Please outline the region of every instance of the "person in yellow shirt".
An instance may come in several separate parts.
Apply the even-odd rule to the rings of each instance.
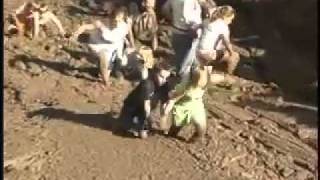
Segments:
[[[206,68],[202,66],[199,66],[191,71],[191,77],[190,81],[183,81],[179,84],[176,85],[175,89],[169,95],[170,100],[166,103],[165,110],[161,117],[160,124],[161,129],[167,134],[172,136],[176,136],[179,132],[181,128],[191,123],[195,125],[196,129],[196,133],[194,135],[190,140],[190,143],[200,139],[205,135],[206,131],[206,113],[203,101],[203,97],[208,81],[208,72]],[[168,126],[168,118],[170,111],[171,113],[172,124],[170,128]]]

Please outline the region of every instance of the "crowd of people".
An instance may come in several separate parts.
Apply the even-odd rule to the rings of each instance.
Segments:
[[[121,1],[110,1],[97,2],[93,0],[87,0],[88,6],[94,11],[99,9],[107,12],[107,17],[103,20],[98,20],[90,24],[84,24],[75,31],[70,38],[71,41],[78,41],[80,35],[90,30],[89,38],[86,43],[94,55],[99,58],[98,66],[105,86],[110,86],[110,72],[115,71],[121,74],[122,70],[130,60],[128,55],[133,52],[137,53],[144,64],[140,70],[141,77],[139,83],[129,94],[125,99],[119,119],[121,123],[119,128],[137,137],[146,138],[153,129],[151,125],[153,120],[151,114],[160,105],[160,129],[165,135],[176,136],[183,126],[194,124],[197,131],[190,141],[202,140],[206,132],[206,112],[203,97],[211,77],[212,72],[217,70],[217,64],[225,64],[224,74],[233,74],[240,58],[230,41],[230,31],[229,27],[236,15],[234,8],[228,5],[218,6],[212,1],[206,0],[133,0],[126,4]],[[19,35],[25,35],[28,31],[32,38],[37,38],[39,31],[46,26],[47,21],[53,21],[58,28],[61,35],[66,38],[66,33],[57,17],[44,5],[31,2],[26,3],[10,16],[10,25],[8,30]],[[158,34],[160,18],[171,25],[171,32],[170,41],[174,54],[172,60],[164,58],[153,63],[147,63],[153,58],[148,58],[136,45],[136,41],[147,42],[145,47],[151,46],[149,53],[155,53],[158,49]]]

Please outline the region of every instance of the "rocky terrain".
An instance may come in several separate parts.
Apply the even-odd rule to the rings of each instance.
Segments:
[[[117,120],[123,99],[133,87],[129,81],[121,83],[114,79],[111,87],[104,89],[99,86],[99,81],[95,60],[85,47],[72,44],[58,38],[53,30],[35,40],[4,36],[4,178],[8,180],[35,180],[74,179],[143,180],[178,179],[210,180],[214,179],[273,180],[309,180],[317,179],[318,164],[317,127],[318,122],[317,108],[315,104],[316,94],[307,88],[309,82],[317,81],[315,75],[316,54],[311,45],[308,51],[296,51],[295,38],[291,42],[286,39],[276,41],[261,30],[268,25],[271,31],[276,25],[272,26],[265,21],[249,19],[248,12],[255,14],[249,4],[239,11],[238,22],[234,24],[233,31],[239,27],[235,35],[239,37],[255,33],[261,36],[261,47],[266,49],[267,56],[262,59],[250,60],[244,59],[238,68],[235,86],[211,85],[208,89],[205,100],[208,118],[208,131],[204,144],[190,144],[185,141],[193,131],[192,127],[185,128],[181,133],[179,140],[156,134],[145,140],[130,138],[113,132],[113,126]],[[79,2],[68,0],[44,0],[60,19],[68,32],[73,32],[81,22],[87,22],[98,17],[81,13],[73,6]],[[21,4],[21,0],[4,1],[4,18]],[[301,97],[301,90],[289,91],[294,87],[304,88],[305,97]],[[290,53],[291,60],[281,59]],[[285,27],[295,29],[295,23]],[[251,24],[261,23],[260,29]],[[301,57],[309,58],[304,62]],[[291,30],[291,36],[297,35]],[[277,43],[270,45],[270,40]],[[305,42],[310,44],[307,36]]]

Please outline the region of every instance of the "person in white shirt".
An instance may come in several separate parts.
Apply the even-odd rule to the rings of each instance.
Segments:
[[[186,61],[191,61],[192,56],[190,50],[193,44],[194,39],[199,38],[199,32],[197,32],[202,22],[201,15],[201,8],[199,0],[168,0],[163,7],[163,11],[164,15],[168,17],[171,21],[173,27],[171,41],[174,52],[175,53],[174,58],[177,73],[184,74],[184,72],[180,72],[181,69],[183,69]]]
[[[216,63],[221,63],[223,62],[227,64],[227,73],[232,75],[239,61],[239,54],[233,50],[230,41],[230,35],[229,24],[231,24],[235,16],[235,10],[230,6],[220,6],[215,9],[211,14],[209,19],[204,24],[203,31],[200,40],[197,52],[198,60],[205,64],[212,65]]]
[[[113,12],[112,19],[106,23],[107,25],[103,24],[101,21],[97,21],[93,24],[86,24],[81,26],[74,34],[73,39],[77,39],[79,35],[88,30],[95,30],[90,35],[88,44],[90,48],[93,52],[99,56],[100,66],[100,71],[104,81],[105,85],[109,85],[109,79],[111,71],[116,60],[124,61],[122,59],[126,58],[124,54],[124,46],[126,42],[126,37],[129,37],[130,46],[134,49],[134,43],[133,36],[131,30],[131,21],[127,19],[127,15],[125,7],[120,7]]]

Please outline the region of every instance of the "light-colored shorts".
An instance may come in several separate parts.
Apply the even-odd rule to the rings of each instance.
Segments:
[[[202,99],[197,99],[199,100],[192,100],[183,102],[179,102],[176,104],[175,104],[172,112],[174,125],[177,126],[184,126],[189,124],[192,123],[192,122],[201,126],[205,126],[206,124],[206,114],[203,102],[202,103]]]
[[[104,63],[108,64],[107,63],[109,64],[109,69],[112,69],[114,63],[117,57],[117,50],[114,48],[110,47],[110,44],[89,44],[90,49],[99,57],[99,56],[103,56],[103,60],[104,58],[107,62]]]

